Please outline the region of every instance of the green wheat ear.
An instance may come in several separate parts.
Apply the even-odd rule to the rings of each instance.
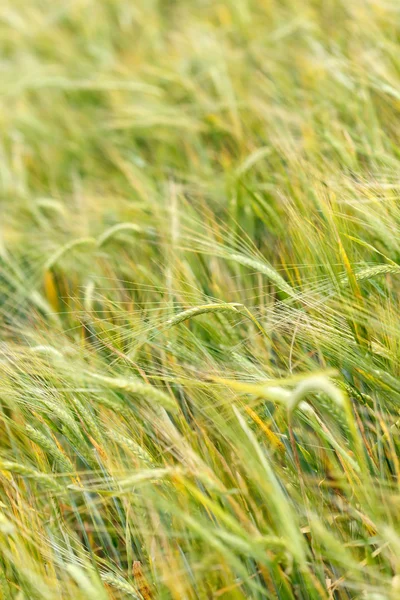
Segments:
[[[212,304],[196,306],[179,313],[175,316],[168,320],[164,323],[167,328],[172,327],[179,324],[186,320],[191,319],[200,315],[211,313],[226,312],[233,312],[238,313],[238,307],[242,307],[242,305],[238,303],[234,303],[224,304]]]
[[[90,245],[95,246],[97,243],[95,239],[90,237],[86,237],[73,240],[65,244],[54,253],[46,262],[44,266],[44,270],[49,270],[55,266],[59,261],[63,257],[71,251],[80,246],[85,246]]]
[[[50,475],[40,472],[29,466],[16,462],[4,460],[0,460],[0,470],[4,470],[12,473],[35,481],[46,490],[59,494],[63,492],[63,487],[57,483],[57,481]]]
[[[296,292],[292,288],[278,272],[272,267],[263,262],[252,257],[237,253],[225,254],[225,258],[242,265],[251,268],[267,277],[267,279],[274,283],[282,291],[291,297],[296,296]]]
[[[43,433],[28,424],[25,429],[27,434],[33,442],[34,442],[46,452],[51,457],[56,461],[61,471],[71,474],[75,471],[75,469],[69,458],[61,452],[61,451],[52,439]]]
[[[94,379],[102,383],[107,387],[113,389],[127,392],[146,400],[151,404],[162,407],[168,410],[177,411],[177,404],[172,398],[172,397],[151,385],[142,382],[134,378],[115,377],[115,378],[93,373],[90,373],[89,376]]]
[[[100,247],[104,246],[108,242],[121,231],[132,231],[138,233],[143,232],[143,228],[133,223],[120,223],[113,226],[104,231],[97,239],[97,245]]]
[[[370,267],[354,272],[354,275],[357,281],[362,281],[367,280],[379,275],[390,274],[400,274],[400,265],[384,264]],[[341,280],[343,284],[348,282],[347,276],[343,276]]]
[[[247,307],[240,303],[215,304],[213,304],[196,306],[179,313],[174,317],[165,322],[165,327],[169,328],[179,324],[185,321],[203,314],[214,313],[234,312],[242,315],[251,321],[264,336],[269,337],[265,329]]]

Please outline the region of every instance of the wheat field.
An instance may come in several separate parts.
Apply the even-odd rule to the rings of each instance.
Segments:
[[[4,600],[263,600],[398,600],[400,587],[400,2],[391,0],[1,0],[0,15],[0,598]]]

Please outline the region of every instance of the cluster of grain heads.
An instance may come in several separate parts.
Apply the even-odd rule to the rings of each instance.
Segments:
[[[77,248],[88,246],[91,246],[99,249],[106,245],[114,236],[118,235],[118,233],[126,231],[132,231],[136,233],[140,233],[143,232],[143,228],[133,223],[119,223],[105,230],[97,239],[92,237],[85,237],[73,239],[58,248],[58,250],[51,255],[45,263],[44,267],[45,271],[49,271],[54,268],[61,259]]]
[[[319,435],[328,440],[331,445],[348,463],[358,474],[362,469],[366,470],[365,459],[365,452],[348,396],[336,385],[332,383],[328,377],[322,375],[307,376],[291,390],[285,387],[263,383],[253,384],[217,378],[218,381],[227,385],[241,394],[265,399],[286,409],[289,419],[289,423],[294,419],[294,412],[298,411],[314,424],[315,430]],[[345,432],[350,434],[351,452],[355,456],[356,460],[350,455],[349,450],[341,444],[324,424],[310,403],[310,398],[317,395],[316,409],[327,406],[323,397],[329,398],[334,404],[336,409],[332,414],[341,426],[343,423]],[[250,406],[245,405],[245,409],[255,422],[261,421],[254,413]],[[267,428],[268,436],[275,447],[280,447],[279,441],[274,441],[275,437]],[[265,424],[261,422],[262,429],[265,430]],[[288,383],[283,379],[283,384]]]
[[[4,471],[8,471],[14,475],[18,475],[34,482],[44,489],[52,493],[59,494],[63,494],[63,487],[50,475],[38,471],[34,468],[26,465],[6,460],[0,460],[0,470]]]
[[[71,474],[75,471],[74,467],[70,460],[61,450],[54,440],[50,436],[45,434],[28,424],[26,426],[26,432],[30,439],[37,444],[40,448],[46,452],[48,456],[54,459],[60,471]]]
[[[106,387],[123,392],[127,392],[144,400],[151,404],[156,409],[157,407],[166,409],[171,411],[176,412],[177,406],[175,399],[171,395],[167,394],[151,385],[134,378],[112,377],[105,376],[95,373],[90,373],[89,376]]]

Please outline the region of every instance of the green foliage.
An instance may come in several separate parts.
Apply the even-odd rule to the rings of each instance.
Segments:
[[[393,0],[138,0],[3,0],[0,5],[0,212],[0,600],[186,599],[397,600],[400,594],[400,242],[399,173],[400,5]]]

